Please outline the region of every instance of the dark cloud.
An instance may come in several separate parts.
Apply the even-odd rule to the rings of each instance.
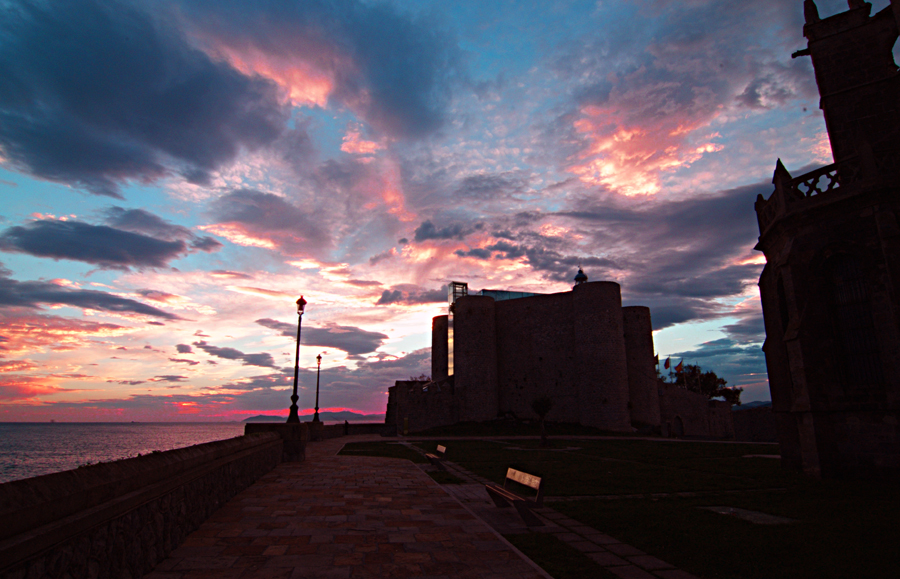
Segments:
[[[481,173],[464,177],[459,184],[454,194],[466,198],[481,200],[496,200],[510,197],[516,193],[523,191],[527,184],[527,180],[521,175],[514,173],[491,174]]]
[[[759,381],[761,376],[765,376],[766,371],[765,356],[758,344],[744,345],[739,344],[728,338],[722,338],[701,344],[698,349],[670,354],[673,359],[683,359],[688,364],[697,364],[707,370],[713,370],[720,376],[731,376],[735,385]]]
[[[211,345],[204,341],[193,342],[193,345],[210,355],[225,359],[234,360],[241,360],[244,365],[264,367],[275,367],[274,361],[272,357],[269,353],[263,353],[247,354],[236,349],[228,347],[218,347]]]
[[[764,320],[761,312],[758,312],[753,315],[748,315],[735,323],[724,326],[723,329],[729,336],[739,343],[760,343],[764,341],[765,337],[765,333]]]
[[[196,27],[215,38],[215,44],[224,44],[241,53],[249,49],[265,55],[274,63],[290,64],[298,60],[329,76],[334,84],[330,97],[350,108],[381,130],[398,137],[419,137],[432,132],[443,124],[446,106],[452,96],[452,85],[459,57],[455,42],[440,31],[437,23],[414,19],[399,13],[388,3],[372,3],[353,0],[338,2],[319,0],[275,0],[264,3],[249,3],[238,0],[186,0],[183,12]]]
[[[442,227],[438,227],[433,224],[431,220],[426,220],[414,231],[414,241],[419,242],[430,240],[435,240],[462,239],[467,235],[472,232],[483,228],[483,224],[478,223],[473,226],[468,226],[458,223],[449,224]]]
[[[188,379],[188,377],[180,375],[159,375],[148,380],[151,382],[168,382],[175,383],[186,382]]]
[[[177,344],[176,347],[177,352],[180,354],[192,353],[193,351],[192,347],[190,345],[184,344]]]
[[[288,118],[287,108],[279,102],[277,85],[258,76],[246,76],[194,48],[169,24],[173,21],[157,3],[145,11],[133,3],[92,0],[72,0],[59,5],[14,0],[4,6],[0,20],[0,79],[0,145],[12,163],[29,173],[50,180],[73,184],[99,195],[120,197],[119,186],[130,180],[148,182],[175,172],[196,183],[206,183],[211,172],[234,159],[242,148],[255,149],[273,142],[280,136]]]
[[[74,221],[40,220],[24,226],[11,227],[0,235],[0,251],[25,253],[39,257],[76,260],[94,264],[106,268],[123,269],[131,266],[144,267],[163,267],[170,261],[186,253],[187,247],[183,241],[166,241],[105,226],[97,226]]]
[[[123,269],[130,267],[164,267],[172,260],[197,250],[209,252],[218,250],[223,245],[210,237],[197,237],[187,228],[169,223],[157,216],[140,209],[127,210],[120,207],[112,207],[106,211],[107,225],[94,225],[72,220],[63,221],[46,219],[34,221],[24,226],[13,226],[0,234],[0,250],[56,259],[67,259],[91,263],[104,268]]]
[[[191,366],[198,365],[199,363],[198,361],[190,360],[191,359],[173,358],[168,358],[169,361],[179,363],[185,363]]]
[[[382,345],[388,336],[378,332],[372,332],[351,326],[342,326],[335,324],[330,324],[323,327],[303,327],[301,340],[304,345],[334,348],[344,351],[351,355],[360,355],[373,352]],[[284,336],[296,339],[297,325],[266,318],[256,320],[255,323],[267,328],[278,331]]]
[[[183,319],[178,316],[134,300],[95,290],[72,289],[41,281],[26,281],[22,282],[6,277],[0,270],[0,307],[22,307],[38,309],[43,305],[63,305],[100,311],[137,314],[169,320],[178,320]]]
[[[221,223],[238,224],[256,237],[267,239],[277,239],[280,247],[288,251],[305,251],[326,246],[331,241],[323,222],[323,218],[314,211],[299,208],[282,197],[249,189],[239,189],[219,197],[210,204],[210,214],[214,220]]]
[[[447,293],[446,289],[426,290],[417,286],[406,285],[396,286],[390,290],[384,290],[376,305],[387,305],[397,303],[414,304],[447,302]]]

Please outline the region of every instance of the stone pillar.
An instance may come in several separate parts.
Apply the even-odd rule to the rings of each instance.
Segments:
[[[628,407],[629,391],[620,289],[619,285],[613,282],[588,282],[576,286],[573,290],[573,308],[577,389],[581,424],[611,431],[631,432],[630,417]]]
[[[626,354],[629,391],[630,415],[632,422],[655,426],[660,426],[660,412],[650,310],[643,306],[623,307],[623,324]]]
[[[448,315],[433,317],[432,330],[432,348],[431,377],[433,381],[443,380],[448,377]]]
[[[460,421],[484,421],[496,419],[499,409],[499,396],[496,333],[495,303],[493,297],[470,295],[457,299],[454,308],[454,386],[462,401],[460,416]]]

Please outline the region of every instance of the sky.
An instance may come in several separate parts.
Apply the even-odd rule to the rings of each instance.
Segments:
[[[383,413],[393,381],[430,373],[430,318],[446,313],[446,283],[468,281],[470,290],[503,289],[549,293],[569,290],[579,265],[591,279],[619,282],[624,304],[650,307],[658,356],[698,364],[744,389],[743,401],[769,400],[757,279],[764,264],[753,205],[758,194],[769,197],[776,158],[795,175],[833,161],[809,58],[789,56],[805,46],[801,0],[438,1],[286,0],[0,0],[0,421],[219,421],[286,412],[292,388],[298,296],[306,298],[299,361],[299,407],[307,415],[315,404],[316,356],[321,354],[320,409]],[[822,17],[846,10],[842,0],[818,0]]]

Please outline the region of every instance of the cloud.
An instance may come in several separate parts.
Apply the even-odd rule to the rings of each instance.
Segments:
[[[190,345],[184,344],[177,344],[176,347],[177,352],[180,354],[192,353],[193,351],[192,347]]]
[[[386,305],[398,303],[412,304],[435,303],[445,302],[447,299],[447,293],[445,289],[426,290],[417,286],[405,285],[397,286],[390,290],[384,290],[376,305]]]
[[[322,222],[322,218],[313,211],[301,209],[280,196],[248,189],[239,189],[221,196],[210,203],[209,211],[212,218],[216,223],[203,228],[224,237],[239,245],[254,246],[280,250],[290,253],[302,254],[326,247],[330,244],[330,238]]]
[[[334,324],[327,324],[323,327],[303,327],[301,341],[305,345],[340,349],[351,355],[360,355],[372,352],[383,345],[388,336],[382,333],[367,331],[357,327]],[[284,336],[296,339],[296,325],[267,318],[255,320],[255,323],[267,328],[278,331]]]
[[[47,378],[30,376],[14,375],[2,375],[0,378],[0,400],[21,402],[31,400],[37,401],[38,397],[67,391],[67,390],[47,383]]]
[[[483,224],[479,223],[472,226],[468,226],[458,223],[449,224],[442,227],[438,227],[433,224],[431,220],[426,220],[414,231],[414,239],[417,243],[429,240],[437,240],[462,239],[467,235],[482,228]]]
[[[73,220],[40,219],[23,226],[10,227],[0,234],[0,250],[56,259],[66,259],[91,263],[104,268],[121,269],[132,267],[164,267],[171,261],[197,250],[209,252],[218,250],[223,245],[210,237],[198,238],[186,228],[172,224],[144,210],[125,210],[119,207],[113,207],[107,211],[109,225],[93,225]]]
[[[693,3],[640,2],[636,5],[608,5],[601,8],[624,25],[572,38],[551,60],[558,80],[571,96],[571,104],[544,129],[558,150],[547,152],[564,158],[563,168],[588,184],[602,186],[623,195],[655,194],[671,188],[677,172],[710,158],[726,157],[737,163],[742,148],[733,146],[719,133],[730,128],[731,122],[747,114],[747,110],[764,111],[799,101],[815,101],[816,90],[808,61],[787,59],[802,26],[802,9],[785,10],[781,0],[762,0],[750,4],[725,0],[712,0]],[[639,9],[640,19],[625,14]]]
[[[373,126],[394,137],[416,138],[433,132],[443,124],[460,58],[455,41],[440,31],[438,23],[409,17],[387,4],[348,0],[343,2],[274,0],[263,4],[242,2],[238,0],[195,0],[183,2],[182,10],[199,39],[204,39],[209,52],[226,59],[241,70],[273,79],[286,88],[297,105],[324,105],[334,101],[352,110]]]
[[[129,181],[151,182],[174,172],[195,183],[206,183],[212,171],[234,160],[241,149],[254,150],[274,142],[282,133],[288,118],[287,108],[279,102],[277,84],[260,76],[244,74],[194,48],[171,24],[172,20],[157,4],[145,11],[133,3],[92,0],[74,0],[58,5],[13,0],[4,7],[0,30],[4,40],[0,49],[0,147],[13,165],[35,176],[80,187],[94,194],[120,198],[120,186]]]
[[[21,307],[38,309],[42,306],[64,305],[92,310],[118,313],[144,315],[169,320],[179,320],[183,318],[129,298],[123,298],[107,292],[92,290],[73,289],[42,281],[19,281],[0,275],[0,307]]]
[[[199,341],[192,344],[210,355],[225,359],[234,360],[241,360],[243,365],[265,367],[275,367],[274,361],[272,357],[269,353],[263,353],[247,354],[236,349],[228,347],[219,347],[213,346],[204,341]]]
[[[169,361],[177,363],[185,363],[191,366],[194,366],[199,364],[199,362],[194,360],[179,358],[168,358]]]

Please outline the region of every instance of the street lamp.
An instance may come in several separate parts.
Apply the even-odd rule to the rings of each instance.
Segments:
[[[322,356],[320,353],[316,358],[317,360],[317,371],[316,394],[315,411],[313,421],[317,423],[320,422],[319,413],[318,414],[319,406],[319,380],[321,364]]]
[[[298,327],[296,345],[295,363],[293,385],[293,393],[291,397],[292,403],[290,407],[290,412],[286,423],[299,423],[298,409],[297,402],[299,397],[297,393],[299,360],[299,349],[301,333],[302,318],[307,302],[302,295],[297,301],[298,323]]]

